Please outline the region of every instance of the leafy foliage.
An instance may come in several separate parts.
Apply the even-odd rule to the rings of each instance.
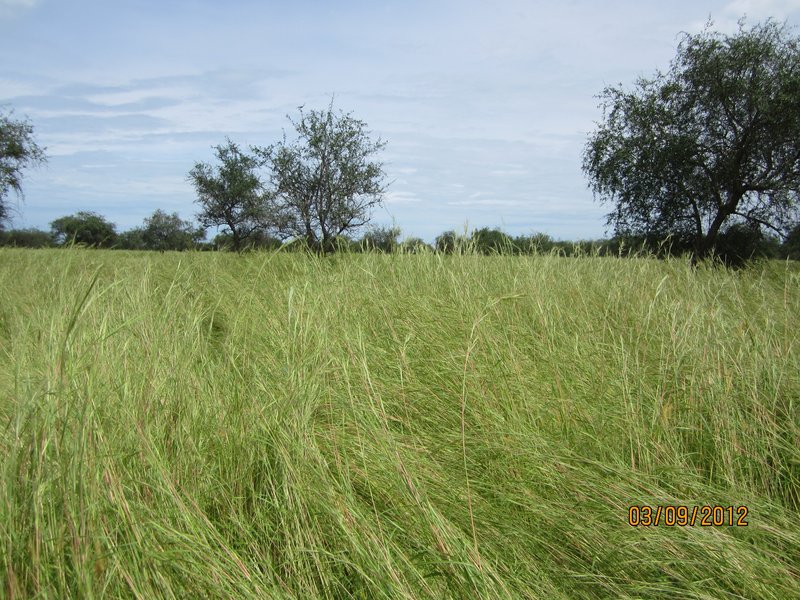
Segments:
[[[254,250],[258,249],[275,250],[281,247],[281,240],[270,235],[266,232],[262,230],[256,230],[249,236],[241,249],[244,250]],[[232,237],[230,233],[221,233],[214,237],[213,246],[217,250],[232,249],[233,245]]]
[[[395,226],[391,227],[371,227],[363,237],[361,241],[361,246],[363,250],[378,250],[385,253],[390,253],[396,251],[399,246],[399,237],[402,230],[398,227]]]
[[[520,235],[513,238],[513,245],[517,253],[522,254],[547,254],[554,246],[554,241],[549,235],[542,233],[535,233],[529,236]]]
[[[260,230],[264,230],[267,215],[266,210],[264,186],[257,171],[261,164],[256,158],[241,151],[238,145],[228,139],[226,143],[215,147],[215,153],[220,164],[215,167],[207,163],[197,162],[187,178],[195,185],[201,212],[197,215],[203,227],[224,227],[226,232],[230,233],[233,250],[238,251],[242,249],[246,240]]]
[[[81,211],[76,214],[62,217],[51,222],[51,227],[53,238],[59,244],[73,243],[96,247],[110,247],[114,245],[117,237],[116,226],[97,213],[85,211]]]
[[[196,228],[191,222],[182,220],[177,213],[168,214],[158,208],[151,217],[145,219],[142,234],[142,239],[146,248],[156,250],[186,250],[195,246],[204,236],[204,230]]]
[[[141,227],[136,227],[121,233],[117,236],[117,240],[115,247],[122,250],[144,250],[148,249],[144,239],[144,229]]]
[[[0,114],[0,229],[9,216],[9,208],[5,200],[8,193],[13,190],[18,196],[22,197],[22,187],[23,169],[32,166],[44,163],[46,159],[44,149],[38,145],[33,136],[33,126],[26,120],[12,120],[12,112],[7,114]]]
[[[795,260],[800,260],[800,223],[797,223],[790,231],[781,247],[781,256]]]
[[[0,230],[0,246],[24,247],[29,248],[41,248],[53,246],[53,239],[49,233],[36,229],[13,229],[4,231]]]
[[[513,246],[512,238],[500,230],[485,227],[472,232],[472,239],[476,251],[482,254],[490,254],[511,253]]]
[[[735,267],[741,267],[751,259],[764,258],[775,258],[780,252],[780,241],[774,236],[766,235],[758,225],[753,223],[735,222],[726,227],[718,236],[715,252],[720,260],[727,265]]]
[[[422,239],[417,237],[411,237],[406,239],[400,244],[399,248],[401,252],[409,254],[416,254],[432,252],[433,248]]]
[[[701,34],[685,36],[668,73],[657,73],[653,79],[638,79],[632,91],[610,86],[601,95],[604,119],[587,143],[583,166],[596,196],[615,207],[607,218],[617,235],[662,239],[670,235],[674,243],[691,248],[696,257],[702,257],[712,250],[723,227],[733,217],[783,234],[796,213],[800,183],[800,49],[785,27],[769,21],[746,30],[742,21],[737,34],[729,36],[713,32],[708,26]]]
[[[447,254],[453,253],[455,250],[457,245],[458,239],[456,232],[452,230],[447,230],[435,238],[435,249],[439,252]]]
[[[308,247],[318,252],[330,252],[336,248],[334,240],[368,223],[371,209],[382,202],[384,172],[382,164],[371,158],[386,146],[380,138],[373,142],[365,123],[341,112],[334,114],[332,101],[327,110],[304,112],[301,106],[299,121],[291,120],[298,137],[291,143],[287,139],[265,148],[252,149],[269,168],[274,191],[267,199],[270,224],[281,236],[303,238]]]

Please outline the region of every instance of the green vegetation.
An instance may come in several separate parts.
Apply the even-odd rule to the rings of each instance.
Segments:
[[[0,231],[4,228],[10,217],[11,208],[7,200],[8,193],[14,191],[19,198],[23,196],[22,188],[23,170],[32,167],[43,165],[46,161],[45,148],[38,146],[33,131],[33,127],[27,119],[13,119],[13,111],[2,107],[0,111]]]
[[[195,248],[205,236],[205,230],[194,226],[192,222],[181,219],[177,213],[168,214],[158,208],[149,218],[145,218],[143,227],[132,229],[117,237],[117,247],[131,250],[148,249],[161,251],[176,250],[186,250]]]
[[[263,184],[257,172],[259,162],[241,150],[237,144],[227,138],[225,146],[221,144],[214,148],[219,165],[215,166],[208,163],[198,162],[190,172],[188,178],[194,186],[198,197],[196,201],[201,209],[199,218],[203,228],[224,227],[224,233],[229,235],[233,251],[240,251],[251,236],[265,229],[266,214]]]
[[[596,131],[589,135],[582,167],[598,200],[614,206],[606,218],[618,236],[634,235],[657,241],[671,236],[673,245],[689,250],[697,259],[726,252],[721,236],[732,227],[745,226],[759,236],[768,231],[784,238],[797,223],[800,196],[800,40],[787,25],[768,20],[747,29],[743,18],[736,34],[728,35],[714,31],[710,22],[698,35],[684,34],[668,71],[649,78],[639,77],[630,92],[621,86],[608,87],[600,94],[603,117]],[[741,230],[728,234],[729,239],[740,237]],[[737,261],[738,248],[730,256]]]
[[[434,247],[417,237],[408,237],[400,241],[402,231],[397,227],[369,226],[359,241],[342,235],[334,239],[332,248],[337,251],[392,253],[421,253],[434,251],[442,254],[525,255],[545,255],[553,253],[566,257],[591,255],[625,257],[646,255],[681,256],[681,248],[673,246],[669,239],[658,243],[642,237],[616,237],[608,239],[569,241],[557,241],[543,233],[511,237],[499,229],[481,228],[461,235],[449,230],[437,236]],[[190,222],[184,221],[175,213],[169,215],[157,209],[151,217],[144,220],[144,225],[116,235],[116,225],[93,213],[80,213],[57,220],[86,223],[96,219],[102,220],[115,249],[128,250],[212,250],[233,251],[235,244],[231,233],[218,233],[211,242],[201,241],[203,231],[194,228]],[[736,223],[719,235],[714,260],[728,265],[740,267],[752,260],[772,258],[800,260],[800,225],[794,227],[782,244],[777,237],[766,235],[756,228]],[[79,245],[87,247],[98,247],[85,232],[68,237],[33,229],[12,229],[0,232],[0,246],[38,248]],[[239,239],[239,251],[260,250],[308,251],[308,246],[303,238],[284,242],[260,229],[254,229],[245,240]]]
[[[197,162],[187,177],[196,190],[201,211],[199,217],[203,227],[223,227],[223,234],[230,235],[232,250],[241,251],[254,233],[283,240],[294,239],[303,240],[306,247],[325,254],[339,250],[344,237],[369,223],[372,209],[382,203],[384,173],[382,163],[372,158],[386,146],[383,140],[372,140],[366,123],[340,111],[335,114],[332,99],[328,109],[306,111],[300,106],[300,120],[290,120],[297,135],[296,140],[288,141],[284,132],[284,139],[266,147],[251,146],[249,154],[228,138],[226,145],[215,146],[218,166]]]
[[[373,158],[385,148],[386,142],[380,139],[373,140],[365,122],[355,118],[352,113],[334,112],[332,98],[327,110],[311,110],[307,112],[300,106],[300,120],[290,120],[297,135],[295,141],[282,140],[265,148],[251,148],[260,164],[268,168],[271,187],[265,193],[268,231],[283,239],[293,238],[304,240],[307,246],[317,252],[330,253],[339,249],[341,238],[370,223],[372,209],[381,205],[385,188],[383,163]]]
[[[117,241],[116,225],[107,220],[102,216],[93,212],[81,211],[76,214],[62,217],[51,222],[51,234],[54,241],[59,244],[65,245],[78,244],[100,248],[113,247]]]
[[[52,235],[46,232],[36,229],[12,229],[10,230],[0,230],[0,246],[24,247],[33,248],[42,248],[51,247],[55,245]]]
[[[0,250],[0,453],[3,457],[0,490],[0,570],[4,597],[345,598],[800,598],[800,273],[794,263],[758,263],[736,272],[677,260],[415,254],[339,254],[327,257],[280,253],[146,253],[75,249]],[[630,505],[748,506],[747,527],[630,527],[627,522]]]

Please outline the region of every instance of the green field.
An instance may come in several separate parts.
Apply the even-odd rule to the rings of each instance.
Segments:
[[[800,269],[789,263],[766,263],[737,271],[651,259],[409,255],[340,255],[324,258],[278,253],[131,253],[118,251],[4,249],[0,251],[0,533],[0,594],[8,598],[709,598],[799,598],[800,578]],[[666,526],[634,527],[627,524],[631,505],[748,507],[745,526]]]

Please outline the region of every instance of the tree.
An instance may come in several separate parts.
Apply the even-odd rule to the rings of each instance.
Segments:
[[[144,239],[144,231],[142,227],[136,227],[118,234],[116,242],[115,248],[123,250],[146,250],[147,246]]]
[[[477,252],[487,255],[492,254],[503,254],[513,250],[513,240],[506,234],[498,229],[491,229],[486,227],[472,231],[472,241]]]
[[[0,246],[5,246],[35,248],[53,247],[53,240],[51,235],[47,232],[36,229],[11,229],[4,231],[0,230]]]
[[[385,253],[391,253],[397,250],[399,243],[399,237],[401,234],[401,230],[398,226],[386,227],[371,227],[362,238],[360,245],[363,251],[376,250]]]
[[[441,253],[450,254],[454,252],[458,244],[458,237],[455,231],[449,230],[444,232],[435,238],[435,247],[436,251]]]
[[[213,227],[226,227],[224,231],[231,234],[232,250],[239,251],[243,248],[245,241],[257,231],[264,229],[266,218],[266,197],[263,184],[257,172],[261,164],[256,158],[241,151],[237,145],[227,138],[227,143],[214,147],[217,158],[221,164],[216,167],[198,161],[187,177],[195,185],[201,210],[197,216],[204,228]]]
[[[40,148],[34,139],[32,126],[27,120],[12,120],[13,111],[6,114],[0,114],[0,230],[9,217],[9,208],[6,202],[6,197],[9,191],[13,191],[22,198],[22,187],[23,169],[32,166],[44,163],[46,159],[44,152],[45,148]]]
[[[432,252],[433,248],[422,239],[418,237],[409,237],[400,244],[399,248],[402,253],[411,254],[420,254]]]
[[[715,253],[724,264],[734,267],[740,267],[750,260],[756,258],[774,258],[778,256],[780,249],[780,242],[773,236],[765,235],[757,223],[752,223],[733,222],[720,232],[715,249]]]
[[[240,250],[276,250],[282,247],[281,240],[268,234],[266,231],[258,230],[247,238],[246,242]],[[220,250],[231,250],[233,245],[231,233],[220,233],[213,239],[212,244],[215,249]]]
[[[168,214],[162,210],[158,209],[149,217],[144,220],[144,226],[142,232],[142,239],[146,248],[159,251],[172,250],[186,250],[195,246],[205,235],[205,230],[196,228],[191,222],[182,220],[177,213]]]
[[[742,20],[737,33],[730,36],[712,32],[710,23],[701,34],[684,36],[669,70],[650,79],[639,78],[632,92],[613,86],[601,93],[603,120],[589,138],[582,165],[597,199],[615,205],[607,220],[619,237],[642,236],[649,241],[671,238],[671,246],[691,249],[695,260],[709,255],[722,228],[731,218],[755,224],[784,235],[797,210],[800,181],[800,50],[797,39],[790,37],[787,28],[769,20],[746,31]]]
[[[269,168],[274,191],[268,201],[271,224],[277,233],[286,238],[293,236],[304,239],[308,247],[318,252],[326,253],[335,250],[336,239],[368,223],[371,209],[382,201],[384,171],[381,163],[370,158],[385,147],[385,142],[371,140],[365,123],[341,112],[334,114],[332,101],[327,110],[304,112],[300,106],[300,121],[290,120],[298,135],[296,142],[288,142],[285,135],[283,141],[265,148],[254,147],[253,150]]]
[[[97,213],[82,211],[75,214],[62,217],[51,222],[51,227],[53,238],[58,244],[73,243],[96,247],[111,247],[116,242],[116,226]]]

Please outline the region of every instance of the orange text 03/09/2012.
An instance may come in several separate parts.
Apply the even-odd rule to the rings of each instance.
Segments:
[[[749,510],[746,506],[732,506],[708,505],[698,506],[676,505],[659,505],[655,506],[641,505],[634,505],[628,509],[628,524],[635,527],[668,526],[697,526],[710,527],[733,526],[748,526],[747,517]]]

